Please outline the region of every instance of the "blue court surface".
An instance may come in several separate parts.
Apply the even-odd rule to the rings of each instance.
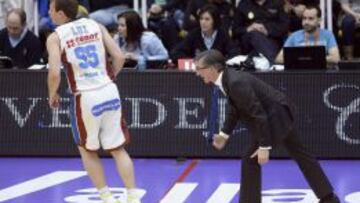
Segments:
[[[191,203],[219,203],[238,202],[239,191],[240,169],[241,162],[237,160],[186,160],[181,162],[171,159],[134,159],[137,183],[140,188],[138,192],[142,197],[142,203],[178,203],[182,202]],[[83,168],[80,158],[0,158],[0,202],[13,203],[100,203],[98,196]],[[272,160],[263,167],[263,203],[308,203],[317,202],[316,198],[305,181],[297,166],[293,161],[285,160]],[[320,162],[334,186],[336,192],[344,203],[360,203],[360,160],[329,160]],[[124,195],[124,189],[122,183],[115,170],[115,165],[112,159],[107,158],[103,160],[109,186],[115,195],[121,199]]]

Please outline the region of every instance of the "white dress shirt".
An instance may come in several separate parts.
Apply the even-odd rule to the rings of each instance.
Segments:
[[[226,96],[226,92],[225,92],[222,84],[223,72],[223,70],[219,75],[217,79],[214,84],[218,87],[219,87],[219,88],[224,95]]]

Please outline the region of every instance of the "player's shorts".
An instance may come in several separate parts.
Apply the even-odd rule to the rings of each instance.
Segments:
[[[110,150],[118,148],[125,143],[126,139],[121,127],[121,101],[117,87],[113,82],[103,87],[95,90],[81,92],[79,95],[73,96],[71,100],[70,115],[72,130],[74,139],[77,145],[79,145],[90,151],[96,151],[101,147],[105,150]]]

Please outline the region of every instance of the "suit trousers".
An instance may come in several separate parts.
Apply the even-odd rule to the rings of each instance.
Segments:
[[[286,148],[291,158],[296,162],[311,188],[319,199],[333,192],[333,188],[330,183],[327,177],[321,167],[319,163],[315,158],[305,147],[300,141],[299,136],[293,127],[281,140],[279,144]],[[249,158],[259,147],[258,143],[254,141],[242,158],[241,179],[240,199],[240,203],[261,203],[261,167],[258,163],[256,158]],[[284,112],[288,113],[286,109],[282,108]]]
[[[244,52],[248,52],[255,51],[258,53],[262,53],[271,63],[273,63],[275,59],[280,47],[276,40],[272,39],[257,31],[254,31],[247,33],[242,37],[241,42],[241,46],[244,51]]]

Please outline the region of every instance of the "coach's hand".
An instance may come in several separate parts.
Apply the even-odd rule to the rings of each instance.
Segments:
[[[226,144],[229,137],[229,136],[221,132],[219,134],[215,134],[213,138],[213,146],[218,150],[222,150]]]
[[[251,158],[255,158],[257,155],[258,163],[261,165],[265,164],[269,161],[269,157],[270,151],[269,149],[262,149],[260,148],[256,150],[251,156]]]

